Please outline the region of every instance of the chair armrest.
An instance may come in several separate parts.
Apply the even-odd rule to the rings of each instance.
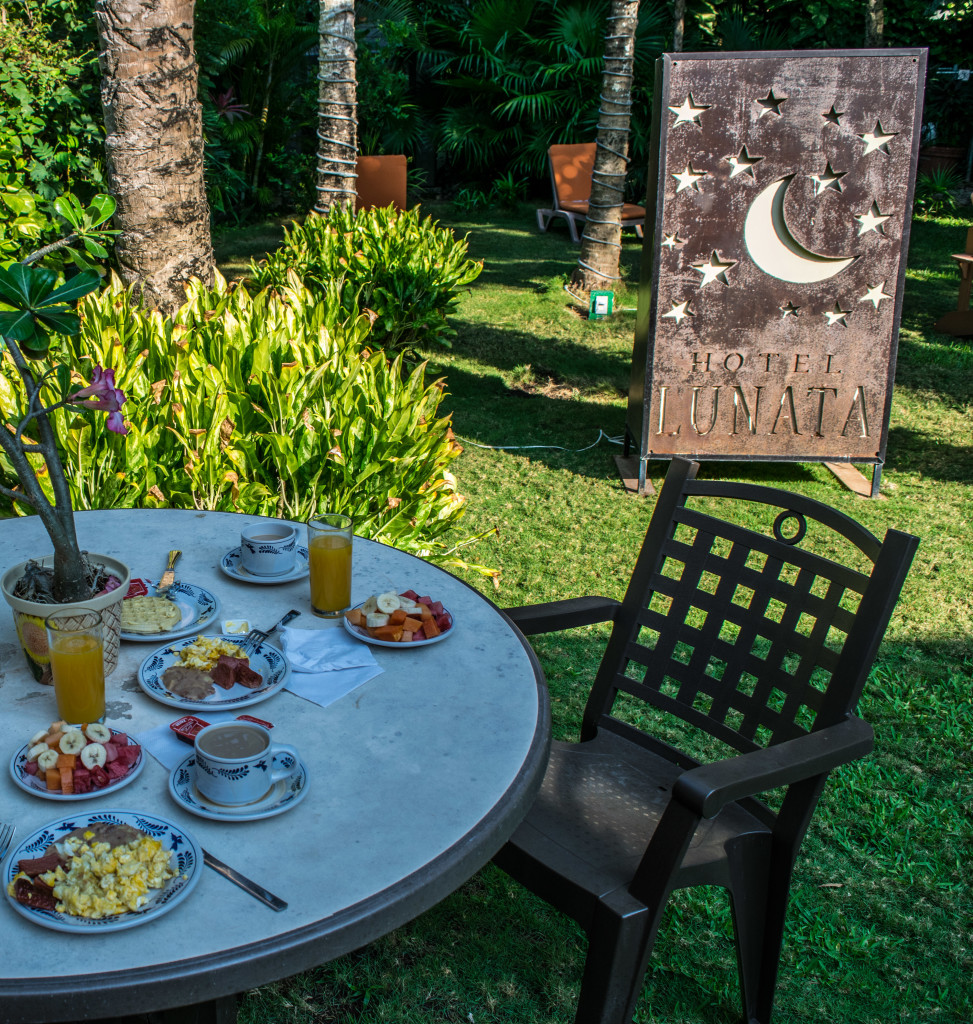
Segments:
[[[673,788],[673,795],[703,818],[711,818],[728,803],[772,789],[821,774],[870,752],[874,743],[874,734],[871,726],[860,718],[849,718],[832,726],[769,747],[691,769],[678,778]]]
[[[598,596],[590,596],[503,609],[524,635],[532,635],[613,620],[620,604],[617,600]]]

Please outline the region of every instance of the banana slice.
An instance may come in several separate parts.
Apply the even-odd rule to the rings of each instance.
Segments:
[[[395,592],[386,592],[377,596],[376,601],[378,611],[388,614],[398,609],[400,605],[400,598]]]
[[[86,745],[86,739],[84,735],[80,730],[75,729],[64,733],[59,744],[61,752],[68,754],[79,754]]]
[[[107,757],[107,752],[104,746],[100,743],[94,742],[87,745],[80,751],[80,758],[84,767],[91,769],[97,766],[102,766],[106,763]]]
[[[84,733],[90,741],[103,744],[109,742],[112,736],[111,731],[108,727],[101,723],[90,723],[85,728]]]
[[[366,615],[377,611],[377,595],[370,595],[360,607],[362,614]]]
[[[29,741],[29,746],[32,747],[44,740],[49,733],[50,729],[42,729],[36,733]]]
[[[55,767],[57,763],[58,753],[52,749],[48,748],[47,750],[39,755],[37,759],[38,768],[44,772]]]
[[[388,624],[389,620],[389,615],[378,612],[371,612],[366,617],[366,626],[369,628],[377,628]]]
[[[409,601],[406,599],[400,599],[400,608],[410,615],[421,613],[422,606],[414,602]]]
[[[38,743],[33,743],[29,748],[27,756],[28,761],[36,761],[42,753],[50,749],[46,743],[40,742]]]

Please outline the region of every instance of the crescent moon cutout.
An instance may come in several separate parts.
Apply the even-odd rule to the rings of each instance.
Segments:
[[[858,259],[857,255],[846,257],[829,257],[811,252],[800,244],[791,233],[784,219],[784,195],[794,175],[787,175],[768,185],[754,199],[746,216],[743,233],[744,241],[754,263],[769,276],[791,283],[816,283],[835,276]]]

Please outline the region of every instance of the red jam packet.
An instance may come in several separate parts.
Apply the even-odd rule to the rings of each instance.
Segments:
[[[133,578],[130,582],[129,588],[126,594],[126,599],[138,596],[143,596],[148,594],[148,588],[145,582],[139,578]]]

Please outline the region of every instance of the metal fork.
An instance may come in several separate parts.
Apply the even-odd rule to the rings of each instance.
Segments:
[[[256,629],[250,630],[239,645],[247,655],[254,653],[256,649],[280,628],[300,614],[299,610],[291,610],[267,631]]]
[[[0,823],[0,863],[4,858],[9,848],[16,830],[16,826],[8,823]]]

